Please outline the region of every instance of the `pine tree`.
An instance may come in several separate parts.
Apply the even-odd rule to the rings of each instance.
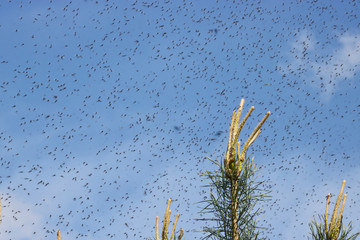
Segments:
[[[210,199],[203,201],[206,205],[201,212],[203,214],[210,214],[214,217],[198,219],[196,220],[215,221],[216,227],[207,227],[203,230],[208,233],[205,239],[245,240],[256,239],[260,239],[257,222],[257,218],[260,213],[260,209],[256,207],[258,202],[265,200],[267,192],[262,189],[263,182],[258,182],[256,179],[258,169],[255,165],[253,160],[246,156],[247,151],[251,145],[259,135],[261,131],[261,127],[269,116],[270,112],[266,114],[243,145],[241,150],[241,144],[238,140],[240,133],[254,108],[253,105],[249,110],[241,122],[240,121],[241,115],[245,101],[242,99],[237,111],[233,111],[229,134],[227,150],[223,161],[208,159],[214,163],[217,169],[213,171],[207,171],[201,174],[210,180],[210,184],[204,187],[210,188]]]

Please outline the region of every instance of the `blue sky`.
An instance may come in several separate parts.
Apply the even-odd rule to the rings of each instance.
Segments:
[[[201,205],[197,205],[209,192],[200,186],[207,184],[197,173],[215,168],[205,157],[222,159],[225,153],[228,131],[232,112],[244,97],[246,109],[256,107],[240,138],[245,139],[267,111],[272,113],[259,137],[251,148],[256,164],[262,167],[259,178],[268,181],[272,199],[262,206],[265,212],[260,224],[267,228],[262,235],[268,239],[303,239],[309,236],[308,224],[314,216],[324,212],[326,193],[337,195],[343,179],[347,179],[348,198],[345,209],[345,223],[351,220],[359,232],[358,201],[360,190],[359,107],[360,36],[356,2],[300,1],[92,1],[38,1],[1,1],[0,6],[0,184],[0,194],[3,206],[0,236],[5,239],[55,239],[57,229],[61,229],[63,239],[143,239],[154,236],[155,217],[163,215],[168,197],[173,199],[171,210],[181,214],[177,227],[184,228],[186,239],[200,239],[203,223],[194,221]]]

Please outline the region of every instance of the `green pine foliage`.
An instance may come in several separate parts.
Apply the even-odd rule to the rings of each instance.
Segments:
[[[212,172],[208,171],[200,174],[210,180],[210,184],[205,186],[210,189],[210,198],[201,202],[206,205],[199,214],[211,216],[196,220],[200,220],[214,223],[215,227],[207,227],[202,230],[207,233],[204,239],[210,239],[233,240],[233,234],[231,210],[231,206],[235,199],[232,198],[231,181],[227,176],[223,166],[222,161],[214,160],[210,159],[218,168]],[[253,159],[247,158],[242,167],[242,170],[237,180],[237,187],[235,197],[238,203],[237,210],[238,239],[250,240],[260,239],[259,228],[257,224],[257,221],[261,213],[261,209],[256,207],[258,203],[267,199],[268,195],[268,191],[262,190],[263,182],[257,181],[257,173],[259,169],[254,164]]]

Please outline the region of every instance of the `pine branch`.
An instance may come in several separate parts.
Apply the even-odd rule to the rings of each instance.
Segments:
[[[360,232],[350,235],[352,229],[352,225],[351,221],[345,229],[342,221],[343,217],[343,213],[347,196],[348,195],[343,193],[345,186],[346,182],[347,181],[343,180],[341,189],[336,201],[330,223],[328,223],[328,213],[330,201],[331,194],[329,193],[326,198],[326,207],[324,216],[320,215],[320,223],[314,220],[309,224],[312,238],[316,240],[355,240],[360,234]],[[341,203],[341,207],[339,211],[339,209]]]

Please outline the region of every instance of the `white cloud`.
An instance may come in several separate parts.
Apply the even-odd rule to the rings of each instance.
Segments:
[[[339,53],[338,55],[338,59],[342,61],[348,66],[355,66],[360,63],[360,37],[356,35],[346,34],[342,36],[341,36],[339,40],[342,43],[343,47]]]
[[[297,39],[291,43],[290,60],[289,64],[280,66],[281,71],[286,74],[291,73],[306,78],[307,83],[320,90],[321,94],[320,96],[323,101],[328,101],[342,82],[348,79],[353,78],[356,72],[360,70],[360,35],[358,35],[347,33],[338,37],[337,41],[340,43],[340,47],[333,47],[330,49],[323,43],[314,38],[308,31],[304,31],[299,34]]]
[[[1,220],[2,218],[0,236],[5,236],[9,239],[33,239],[35,235],[38,237],[43,236],[43,219],[41,215],[37,212],[32,210],[33,209],[32,204],[19,200],[19,198],[15,196],[9,196],[2,200],[2,207]],[[21,231],[18,230],[21,229]]]

